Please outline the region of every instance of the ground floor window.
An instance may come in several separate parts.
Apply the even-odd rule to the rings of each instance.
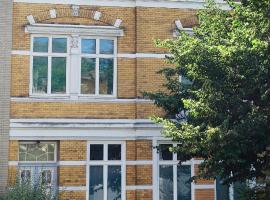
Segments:
[[[50,193],[55,194],[57,186],[57,175],[56,150],[57,146],[56,142],[19,142],[19,155],[18,172],[18,176],[19,180],[23,183],[41,184],[47,188]]]
[[[191,184],[190,180],[191,176],[191,165],[183,163],[182,165],[179,165],[179,161],[176,154],[171,152],[169,148],[176,147],[176,144],[159,144],[158,148],[159,156],[158,166],[159,174],[159,200],[191,200]]]
[[[123,174],[125,173],[124,156],[124,143],[120,142],[92,142],[88,144],[88,172],[89,176],[88,183],[88,199],[93,200],[120,200],[124,199],[124,178]]]

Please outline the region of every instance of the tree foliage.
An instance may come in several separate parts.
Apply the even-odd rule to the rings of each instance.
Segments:
[[[194,28],[194,32],[192,36],[182,32],[176,40],[156,40],[157,46],[168,48],[171,55],[166,61],[176,67],[164,68],[159,73],[165,75],[167,91],[154,93],[145,92],[144,96],[147,96],[166,111],[166,118],[154,118],[157,123],[161,123],[164,127],[163,134],[180,143],[179,147],[173,150],[179,152],[182,162],[195,157],[204,159],[201,168],[200,177],[209,178],[221,177],[227,183],[232,183],[238,181],[254,180],[255,177],[258,182],[262,182],[256,190],[256,198],[267,199],[270,195],[268,182],[270,167],[270,83],[270,0],[246,0],[239,4],[228,2],[232,9],[228,11],[221,9],[211,1],[207,4],[206,8],[198,12],[199,26]],[[179,81],[179,75],[190,80],[190,85]]]

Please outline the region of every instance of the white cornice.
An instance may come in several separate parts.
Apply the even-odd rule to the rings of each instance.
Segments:
[[[31,25],[27,25],[25,28],[25,33],[40,34],[51,34],[70,35],[75,34],[93,36],[103,36],[112,37],[123,36],[124,34],[123,30],[112,26],[93,26],[77,25],[73,25],[53,24],[35,24]]]
[[[153,7],[174,8],[186,8],[199,9],[203,8],[205,4],[205,0],[14,0],[14,2],[21,3],[38,3],[59,4],[73,4],[80,5],[99,6],[103,6],[122,7]],[[228,5],[222,0],[216,0],[217,3],[224,9],[229,9]]]
[[[10,123],[11,128],[159,128],[161,127],[155,124],[151,121],[147,119],[12,119],[11,118]]]

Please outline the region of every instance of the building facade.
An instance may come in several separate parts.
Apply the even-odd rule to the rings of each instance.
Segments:
[[[219,199],[215,180],[200,180],[195,183],[188,183],[189,178],[197,173],[200,160],[193,159],[179,166],[177,155],[169,152],[168,148],[177,145],[161,135],[162,128],[152,123],[148,118],[153,115],[163,116],[163,111],[155,106],[152,101],[143,98],[142,91],[157,91],[162,88],[163,79],[155,72],[167,65],[164,61],[167,50],[155,47],[152,39],[167,39],[176,37],[178,28],[189,32],[196,23],[196,12],[203,7],[204,1],[198,0],[187,1],[153,0],[106,0],[102,1],[92,0],[13,0],[13,21],[11,61],[11,81],[9,87],[11,92],[10,108],[9,139],[4,140],[9,146],[8,167],[9,185],[18,177],[22,180],[30,180],[34,182],[40,179],[52,189],[59,192],[60,199],[81,200],[88,199],[95,200],[112,199],[133,200],[211,200]],[[222,6],[226,6],[222,1]]]

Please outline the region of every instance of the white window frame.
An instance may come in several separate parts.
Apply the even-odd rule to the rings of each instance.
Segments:
[[[126,143],[123,141],[88,141],[87,146],[87,168],[86,172],[87,188],[87,195],[86,199],[88,200],[89,198],[89,191],[90,181],[89,183],[90,176],[89,178],[90,172],[90,166],[103,166],[103,178],[104,196],[104,200],[107,200],[107,188],[108,170],[108,166],[112,166],[114,165],[121,166],[121,200],[126,200]],[[121,160],[108,160],[108,144],[121,144]],[[93,144],[103,144],[103,160],[90,160],[90,145]]]
[[[117,96],[117,38],[115,37],[106,37],[80,36],[79,39],[79,48],[80,52],[79,59],[79,96],[82,97],[112,97],[116,98]],[[113,91],[112,95],[100,94],[99,93],[99,62],[100,58],[112,58],[113,60]],[[95,66],[95,94],[82,94],[81,91],[81,59],[83,58],[94,58],[96,59]],[[83,39],[94,39],[96,42],[96,54],[83,54],[82,51],[82,43],[81,43]],[[108,40],[113,40],[114,50],[113,54],[100,54],[100,40],[103,40],[101,39]]]
[[[30,76],[29,93],[30,97],[64,97],[69,96],[69,91],[70,91],[69,87],[70,83],[70,54],[70,37],[67,35],[58,35],[38,34],[32,34],[31,37],[31,41],[30,62]],[[52,62],[52,57],[65,57],[66,59],[66,92],[62,94],[55,94],[51,93],[51,77],[52,65],[51,60]],[[48,71],[47,76],[48,74],[47,81],[47,92],[43,94],[44,93],[33,93],[33,60],[34,56],[48,57]],[[65,53],[53,53],[52,50],[52,39],[54,38],[66,38],[67,40],[67,52]],[[34,38],[38,38],[36,37],[45,37],[49,39],[48,50],[48,52],[34,52]]]
[[[157,182],[156,184],[157,192],[156,196],[158,200],[160,199],[159,195],[160,177],[160,166],[162,165],[173,166],[173,199],[176,200],[177,200],[177,166],[179,166],[179,160],[177,160],[177,153],[172,153],[173,155],[173,159],[171,160],[160,160],[159,153],[156,153],[159,151],[155,150],[157,151],[152,151],[156,154],[156,162],[157,168],[156,166],[157,176]],[[190,161],[182,162],[181,165],[187,165],[191,167],[191,177],[194,176],[194,164],[191,159]],[[160,141],[156,142],[157,146],[164,144],[170,144],[174,147],[177,147],[177,143],[176,143],[169,141]],[[195,185],[194,180],[191,184],[191,200],[195,200]]]
[[[18,162],[21,164],[56,164],[57,162],[57,142],[43,141],[41,141],[40,144],[45,144],[49,143],[51,144],[55,144],[54,155],[54,161],[20,161],[19,158],[19,147],[18,148]],[[27,142],[19,142],[19,145],[20,147],[20,144],[37,144],[37,142],[29,141],[25,141]]]
[[[71,79],[77,80],[75,87],[77,91],[77,97],[82,99],[87,98],[117,98],[117,76],[118,72],[117,65],[117,37],[95,36],[79,35],[78,38],[78,47],[79,53],[72,53],[71,40],[72,42],[72,33],[66,35],[48,34],[31,34],[31,42],[30,61],[30,65],[29,96],[35,98],[71,98],[71,88],[74,83]],[[51,93],[51,72],[52,68],[51,63],[52,57],[66,57],[66,92],[62,94],[55,94]],[[90,58],[96,58],[96,71],[95,94],[81,94],[81,57]],[[33,60],[34,56],[48,57],[48,68],[47,89],[46,93],[33,93]],[[111,95],[99,94],[99,62],[98,62],[100,58],[113,58],[113,91]],[[52,53],[52,38],[67,38],[67,53]],[[81,43],[82,39],[96,39],[96,54],[81,54]],[[49,40],[48,52],[33,52],[34,40],[35,37],[47,37]],[[99,44],[102,39],[108,40],[112,40],[114,44],[114,50],[113,54],[99,54],[100,45]],[[75,67],[77,71],[76,74],[71,74],[72,69]],[[76,66],[72,66],[72,64],[75,60]],[[76,57],[72,63],[72,60],[74,56]]]

